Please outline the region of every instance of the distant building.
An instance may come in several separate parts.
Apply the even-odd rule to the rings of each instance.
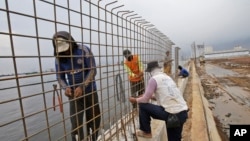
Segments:
[[[233,50],[216,51],[214,51],[209,53],[205,53],[205,59],[214,59],[221,58],[234,57],[243,56],[250,55],[250,51],[247,49],[242,48],[241,46],[237,46],[236,48],[235,46]]]
[[[243,49],[242,46],[236,46],[235,45],[234,50],[242,50]]]
[[[204,51],[205,55],[206,53],[210,53],[213,52],[213,47],[211,46],[205,46]]]

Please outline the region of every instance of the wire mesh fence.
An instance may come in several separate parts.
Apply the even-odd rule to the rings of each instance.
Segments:
[[[0,135],[1,140],[55,140],[71,140],[71,133],[72,133],[69,109],[70,100],[64,95],[65,90],[59,85],[56,76],[58,73],[55,68],[55,60],[53,44],[53,35],[59,31],[66,31],[74,37],[76,43],[83,44],[89,47],[95,59],[97,72],[95,79],[101,112],[101,126],[97,129],[93,130],[86,127],[88,121],[85,120],[82,125],[85,133],[84,139],[92,138],[86,134],[89,130],[93,133],[108,129],[122,117],[130,112],[132,108],[127,99],[131,94],[128,76],[126,71],[123,66],[123,50],[128,49],[134,54],[138,54],[145,65],[149,61],[155,60],[162,61],[165,56],[166,50],[171,50],[173,43],[169,38],[158,30],[149,22],[139,16],[135,12],[123,9],[123,5],[116,1],[111,2],[103,1],[63,0],[58,1],[46,0],[26,0],[18,1],[10,0],[0,1],[0,43],[0,62],[1,66],[0,73],[0,108],[1,112],[0,117]],[[144,74],[145,80],[149,77]]]

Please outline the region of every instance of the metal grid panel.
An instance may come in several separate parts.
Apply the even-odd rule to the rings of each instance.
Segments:
[[[97,74],[96,79],[102,118],[101,129],[106,130],[124,115],[128,113],[132,108],[127,98],[130,94],[130,90],[127,75],[122,65],[123,59],[122,50],[129,49],[135,54],[139,54],[144,64],[149,61],[154,60],[163,60],[166,50],[171,50],[172,43],[168,38],[149,23],[133,12],[128,10],[121,10],[123,5],[118,4],[117,1],[108,3],[103,1],[94,1],[96,2],[77,0],[72,1],[68,0],[53,1],[49,0],[36,0],[8,1],[0,1],[1,28],[0,33],[0,62],[1,66],[0,79],[0,103],[1,107],[0,124],[1,140],[38,140],[42,138],[44,140],[70,140],[70,119],[68,105],[68,100],[64,95],[64,91],[60,88],[56,79],[56,73],[54,67],[55,57],[53,56],[52,37],[55,32],[62,30],[67,31],[72,34],[76,41],[89,46],[94,54],[97,65]],[[61,114],[57,101],[55,108],[52,101],[53,93],[57,93],[62,97],[63,111]]]

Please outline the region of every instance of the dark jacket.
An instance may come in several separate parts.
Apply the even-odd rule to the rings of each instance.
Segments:
[[[73,89],[79,86],[85,87],[85,91],[91,91],[96,90],[96,84],[95,80],[96,70],[96,66],[94,57],[89,47],[86,46],[81,44],[77,44],[71,35],[67,32],[63,31],[59,31],[53,36],[53,40],[54,54],[56,56],[55,65],[57,74],[57,78],[61,86],[65,89],[66,87],[70,87]],[[56,37],[60,37],[69,40],[70,43],[71,41],[70,49],[72,54],[66,56],[60,57],[60,53],[58,56],[56,53],[56,47],[54,41]]]

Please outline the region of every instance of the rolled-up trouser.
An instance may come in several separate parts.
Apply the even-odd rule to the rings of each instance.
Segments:
[[[86,114],[87,132],[89,136],[90,134],[90,127],[92,131],[92,141],[96,141],[98,136],[98,129],[100,125],[101,117],[100,112],[100,108],[98,102],[98,96],[96,91],[92,91],[94,92],[85,92],[85,96],[82,96],[82,97],[75,100],[71,97],[70,99],[69,97],[70,103],[70,114],[71,118],[69,119],[71,120],[72,132],[71,130],[72,141],[76,141],[75,135],[78,135],[78,137],[81,141],[82,140],[84,139],[84,135],[83,126],[84,128],[83,122],[83,118],[84,112],[86,109]]]
[[[147,133],[151,133],[151,128],[150,124],[151,120],[151,117],[155,119],[164,120],[166,123],[167,126],[167,121],[169,113],[165,111],[165,109],[161,106],[149,103],[140,103],[139,106],[139,118],[140,130],[141,130]],[[181,124],[179,127],[175,128],[167,128],[168,140],[169,141],[181,141],[181,137],[183,125],[188,117],[187,112],[186,110],[176,114],[179,119]]]

